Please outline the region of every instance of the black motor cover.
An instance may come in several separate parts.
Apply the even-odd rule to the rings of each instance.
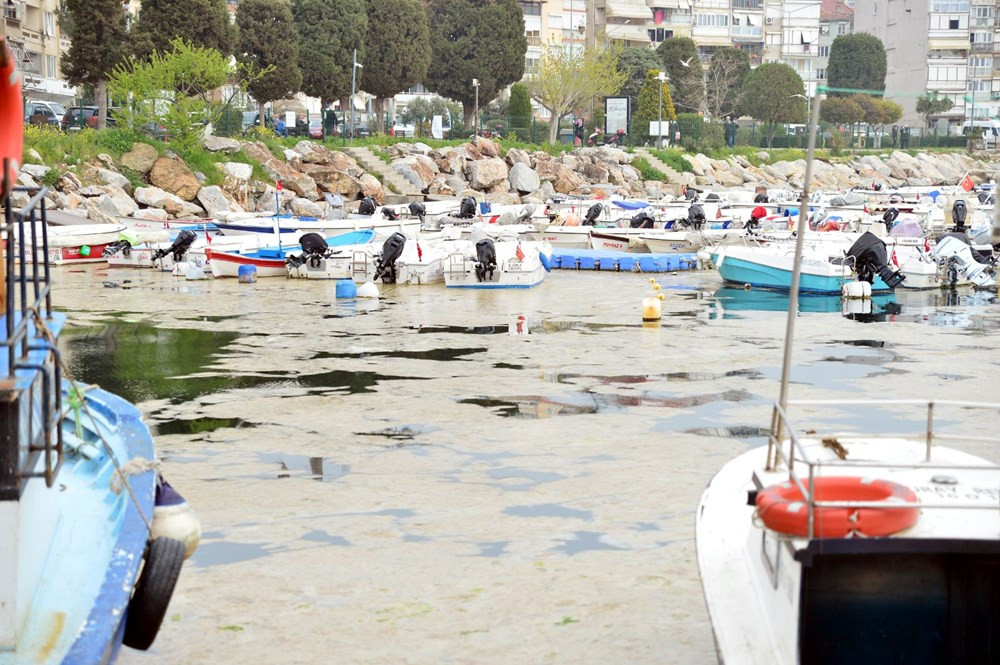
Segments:
[[[415,216],[422,219],[426,213],[425,207],[423,203],[416,201],[412,201],[414,202],[410,202],[408,207],[411,215]]]
[[[688,225],[696,229],[700,229],[706,221],[706,216],[703,207],[696,204],[689,207],[687,221]]]
[[[964,199],[959,199],[954,201],[952,208],[952,215],[956,228],[961,228],[964,226],[967,215],[967,205]]]
[[[905,275],[889,268],[886,246],[882,240],[870,232],[866,232],[855,242],[847,252],[847,257],[853,258],[855,271],[858,275],[859,280],[873,284],[876,275],[880,276],[889,288],[893,289],[905,280]]]
[[[112,243],[111,243],[106,246],[102,254],[104,258],[108,258],[121,251],[124,257],[129,257],[131,252],[132,246],[128,240],[121,239]]]
[[[884,212],[883,219],[887,226],[891,226],[899,216],[899,212],[900,211],[893,207]]]
[[[596,222],[603,210],[602,204],[598,203],[591,206],[587,211],[582,225],[588,225],[592,226],[596,225]]]
[[[768,196],[764,193],[758,193],[755,197],[753,201],[755,203],[769,203]]]
[[[396,232],[391,235],[384,243],[377,262],[374,279],[381,279],[386,284],[395,283],[396,279],[395,263],[401,254],[406,243],[406,238],[402,233]]]
[[[358,213],[360,214],[369,216],[374,214],[377,207],[376,201],[371,197],[364,197],[359,204]]]
[[[630,228],[652,228],[655,220],[647,211],[640,211],[630,219]]]
[[[382,211],[383,216],[389,220],[398,220],[399,216],[396,211],[390,208],[384,207]]]
[[[476,252],[477,256],[476,271],[478,281],[482,282],[492,278],[494,272],[497,266],[496,261],[496,252],[495,245],[492,239],[488,238],[483,238],[476,243]]]
[[[179,262],[183,256],[197,238],[196,232],[185,229],[180,232],[168,249],[159,249],[153,253],[152,258],[154,260],[160,259],[168,254],[173,254],[174,260]]]
[[[463,219],[470,219],[476,216],[477,200],[473,197],[466,197],[462,199],[457,217]]]
[[[705,202],[717,202],[721,200],[719,195],[713,192],[709,192],[705,198]]]
[[[313,266],[318,268],[328,249],[328,245],[325,239],[319,233],[309,233],[302,235],[299,239],[299,243],[302,248],[301,254],[297,256],[288,256],[285,261],[286,265],[295,268],[299,267],[309,261]]]

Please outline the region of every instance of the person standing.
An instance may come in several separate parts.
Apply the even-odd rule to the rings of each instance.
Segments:
[[[892,148],[896,150],[899,131],[898,126],[894,125],[891,132],[892,138]]]

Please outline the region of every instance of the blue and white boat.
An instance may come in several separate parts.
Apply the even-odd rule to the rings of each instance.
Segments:
[[[711,257],[725,283],[787,292],[791,286],[794,263],[794,245],[782,243],[763,246],[727,246],[718,248]],[[800,292],[818,294],[840,294],[844,285],[857,279],[849,262],[837,261],[838,257],[830,256],[829,248],[819,245],[809,247],[801,261],[801,271]],[[876,276],[872,288],[872,292],[882,292],[891,290],[881,278]]]

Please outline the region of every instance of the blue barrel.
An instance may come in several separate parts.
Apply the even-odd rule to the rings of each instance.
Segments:
[[[251,284],[256,282],[257,278],[257,271],[256,266],[250,265],[241,265],[238,269],[238,279],[239,283]]]
[[[336,281],[336,299],[351,299],[356,298],[357,292],[357,288],[354,282],[349,279],[344,279]]]

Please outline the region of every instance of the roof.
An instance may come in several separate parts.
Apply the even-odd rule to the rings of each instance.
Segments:
[[[822,0],[821,5],[821,10],[820,19],[825,21],[834,20],[848,20],[853,18],[854,14],[854,10],[850,7],[842,0]]]

